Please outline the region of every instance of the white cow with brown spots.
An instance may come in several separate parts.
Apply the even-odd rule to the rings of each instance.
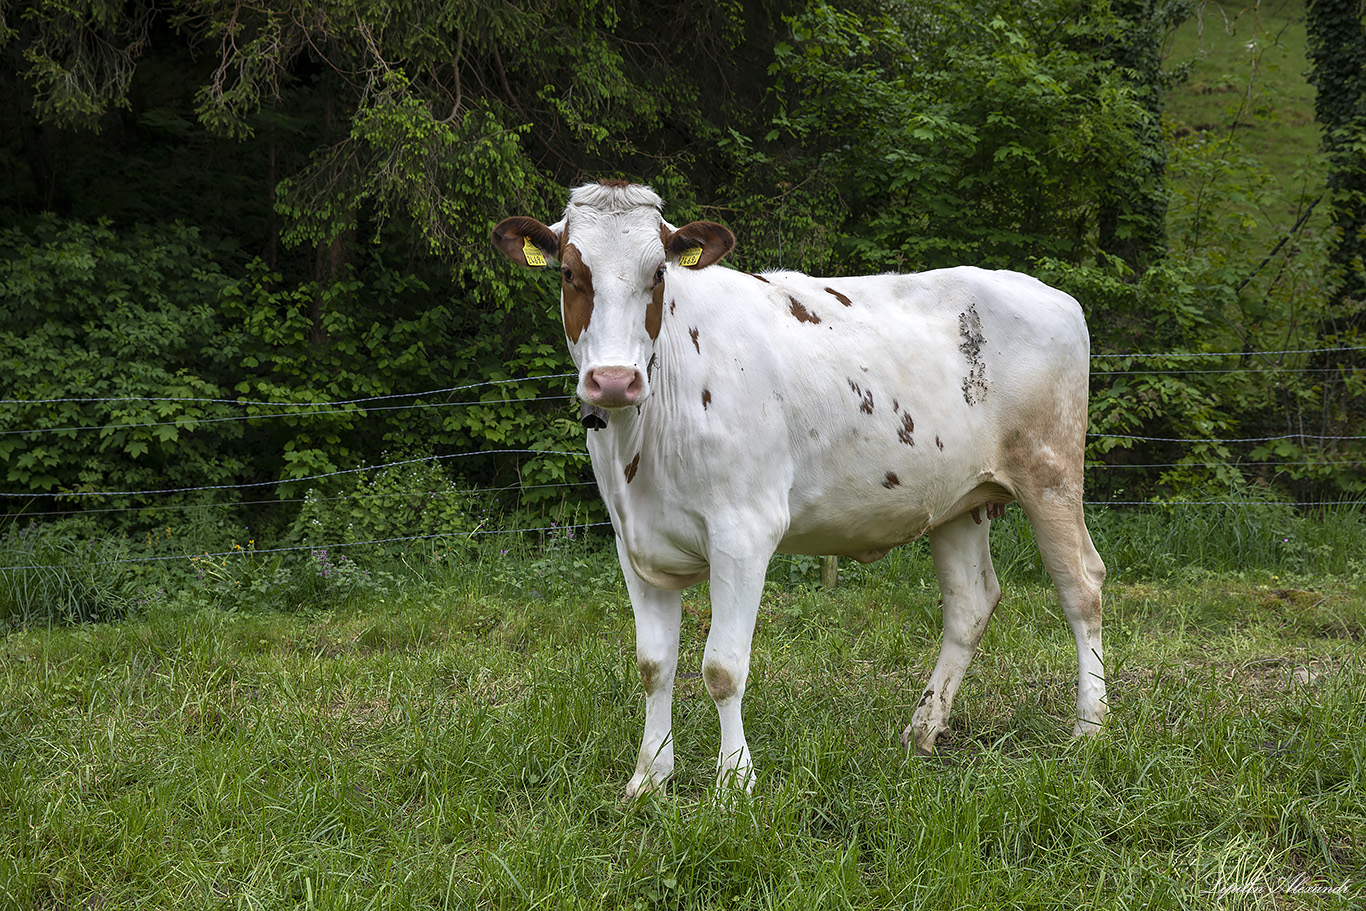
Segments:
[[[740,714],[761,592],[772,553],[843,554],[868,563],[927,533],[943,600],[944,640],[938,661],[902,739],[927,753],[944,730],[955,693],[1001,594],[988,547],[989,524],[1011,500],[1019,503],[1030,520],[1076,642],[1079,661],[1076,735],[1099,730],[1107,715],[1101,636],[1101,586],[1106,571],[1084,524],[1082,498],[1088,387],[1089,332],[1073,298],[1022,274],[965,267],[914,274],[822,279],[785,271],[752,276],[716,265],[735,245],[730,230],[705,220],[676,228],[661,218],[661,198],[644,186],[608,182],[574,189],[563,218],[549,227],[527,216],[506,219],[493,231],[493,243],[519,265],[560,264],[564,324],[590,426],[587,449],[610,516],[637,626],[637,661],[646,697],[644,733],[628,797],[662,786],[674,769],[671,708],[678,654],[682,589],[709,579],[713,613],[701,672],[721,718],[718,782],[752,787],[755,773]]]

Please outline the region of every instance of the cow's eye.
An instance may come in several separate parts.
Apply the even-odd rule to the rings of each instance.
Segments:
[[[572,270],[568,267],[562,268],[562,276],[564,281],[572,284],[574,278]]]
[[[665,275],[665,270],[663,265],[661,264],[655,273],[653,285],[657,285],[663,282]]]

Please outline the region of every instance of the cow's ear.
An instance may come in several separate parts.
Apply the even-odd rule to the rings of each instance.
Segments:
[[[679,265],[696,269],[704,268],[718,262],[735,247],[735,237],[728,228],[710,221],[696,221],[674,230],[665,241],[666,254],[671,258],[677,258]]]
[[[505,219],[494,228],[491,237],[492,244],[512,261],[522,266],[541,267],[558,259],[559,238],[553,230],[532,217],[516,216]]]

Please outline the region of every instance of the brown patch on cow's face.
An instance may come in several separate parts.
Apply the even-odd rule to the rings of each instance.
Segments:
[[[888,489],[892,489],[900,485],[900,481],[897,474],[890,471],[886,473],[882,482],[882,486]]]
[[[640,458],[640,453],[637,453],[633,459],[624,469],[624,474],[627,484],[631,483],[636,475],[638,470]]]
[[[562,287],[562,316],[567,337],[571,343],[576,343],[590,323],[594,303],[591,271],[585,266],[578,250],[573,244],[564,244],[561,261]]]
[[[647,306],[645,324],[647,332],[651,340],[657,339],[661,328],[663,308],[664,284],[661,282],[653,287],[651,301]]]
[[[830,287],[826,287],[824,290],[835,297],[840,303],[847,307],[853,306],[850,298]]]
[[[707,410],[712,400],[712,396],[709,390],[704,389],[701,396],[702,403],[704,410]]]
[[[725,668],[718,664],[708,663],[703,666],[703,676],[706,687],[709,693],[716,702],[724,702],[737,694],[738,687],[731,673]]]
[[[793,297],[789,297],[789,309],[793,316],[800,322],[814,324],[818,324],[822,322],[821,318],[815,313],[810,311],[800,302]]]
[[[912,434],[915,426],[910,413],[902,414],[902,419],[901,424],[898,430],[898,438],[901,443],[910,446],[914,446],[914,440]]]
[[[696,327],[689,328],[689,334],[692,342],[697,352],[700,354],[699,331]]]

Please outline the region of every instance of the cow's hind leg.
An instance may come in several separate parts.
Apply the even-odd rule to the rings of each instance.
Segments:
[[[930,531],[929,542],[942,597],[943,642],[936,666],[902,739],[907,748],[913,742],[917,750],[926,753],[932,752],[937,737],[945,729],[954,698],[977,646],[1001,597],[1000,587],[992,565],[988,541],[990,520],[979,522],[966,513]]]
[[[637,665],[645,695],[645,717],[644,730],[635,770],[626,787],[625,797],[629,799],[644,793],[662,788],[674,770],[674,746],[671,729],[672,699],[678,658],[681,616],[681,592],[658,589],[642,581],[631,567],[622,544],[618,538],[618,552],[631,601],[636,625],[636,651]]]
[[[1074,637],[1078,653],[1079,668],[1075,735],[1100,732],[1107,716],[1106,689],[1102,642],[1102,587],[1106,570],[1085,526],[1079,483],[1067,494],[1050,488],[1039,497],[1021,497],[1020,501],[1030,520],[1046,568],[1058,591],[1060,602]]]

